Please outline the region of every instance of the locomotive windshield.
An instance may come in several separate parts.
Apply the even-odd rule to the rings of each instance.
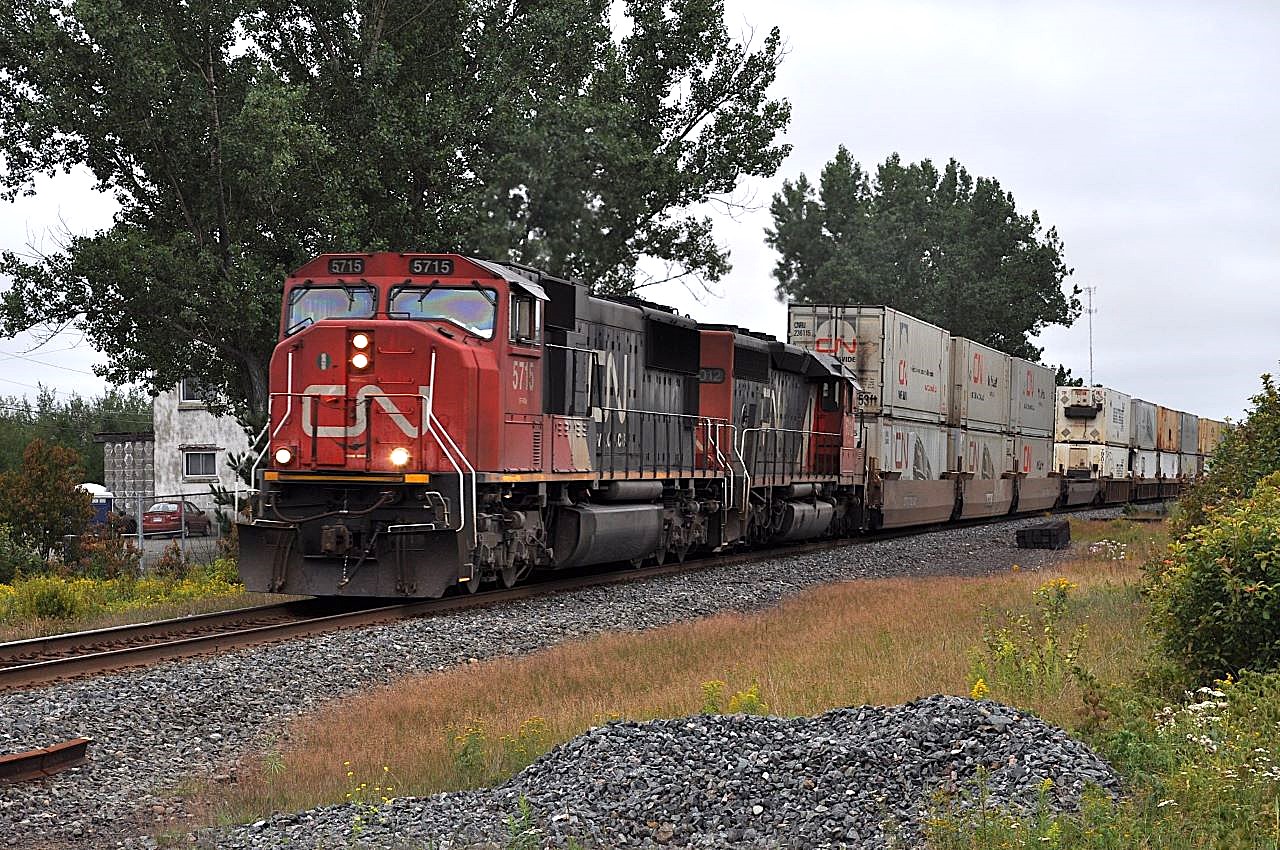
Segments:
[[[477,287],[457,288],[403,286],[392,289],[387,314],[396,317],[402,316],[416,320],[442,320],[450,322],[475,335],[485,339],[492,339],[496,320],[496,307],[497,295],[494,290]]]
[[[286,324],[286,337],[320,320],[334,318],[373,318],[377,302],[377,290],[371,286],[329,286],[301,286],[291,290],[288,301],[288,310]]]

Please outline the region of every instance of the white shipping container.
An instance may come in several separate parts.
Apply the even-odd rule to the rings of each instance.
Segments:
[[[1156,479],[1158,471],[1158,454],[1155,450],[1147,449],[1136,449],[1131,451],[1131,471],[1134,478],[1139,479]]]
[[[945,330],[888,307],[855,305],[839,306],[792,304],[788,308],[788,342],[806,349],[833,355],[854,372],[862,388],[858,398],[864,414],[939,423],[944,421],[949,411],[950,379],[950,334]]]
[[[1048,367],[1019,358],[1013,358],[1011,364],[1010,399],[1010,428],[1013,433],[1042,437],[1051,437],[1054,428],[1056,377],[1056,372]],[[1049,455],[1053,451],[1050,444]]]
[[[1165,452],[1158,452],[1158,477],[1171,479],[1175,479],[1179,477],[1179,456],[1177,453]]]
[[[1139,450],[1154,451],[1157,447],[1157,404],[1134,398],[1131,402],[1130,421],[1130,447]]]
[[[1055,438],[1057,442],[1094,443],[1128,447],[1130,442],[1129,419],[1131,397],[1117,391],[1101,387],[1058,387],[1055,422]]]
[[[1197,478],[1200,472],[1200,455],[1184,453],[1179,455],[1179,476],[1185,480],[1191,480]]]
[[[1070,475],[1073,471],[1078,474],[1087,473],[1084,477],[1099,478],[1128,478],[1128,448],[1092,443],[1071,443],[1057,442],[1055,446],[1055,467],[1059,472]]]
[[[868,420],[865,443],[869,461],[874,460],[882,472],[896,475],[904,480],[940,480],[947,471],[947,431],[942,425],[895,420],[882,417]]]
[[[1012,471],[1012,457],[1013,443],[1012,438],[1002,434],[970,429],[954,428],[949,432],[950,471],[969,474],[978,479],[997,479]]]
[[[1053,437],[1039,437],[1020,435],[1014,435],[1013,440],[1013,453],[1014,470],[1031,478],[1045,478],[1053,469]]]
[[[952,336],[950,344],[951,393],[949,425],[961,428],[977,428],[1004,432],[1009,430],[1010,410],[1010,373],[1012,358],[1005,353],[965,338]]]

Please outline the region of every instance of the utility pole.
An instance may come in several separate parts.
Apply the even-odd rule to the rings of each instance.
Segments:
[[[1094,386],[1093,373],[1094,369],[1093,364],[1093,316],[1097,311],[1093,305],[1093,296],[1097,286],[1087,286],[1082,289],[1087,293],[1088,299],[1088,308],[1084,311],[1088,317],[1089,349],[1089,377],[1088,384],[1090,387]]]

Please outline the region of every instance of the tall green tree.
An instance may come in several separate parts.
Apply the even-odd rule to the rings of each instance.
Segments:
[[[326,250],[458,250],[529,262],[618,291],[636,286],[638,267],[665,267],[665,277],[720,279],[730,266],[698,204],[728,197],[745,175],[772,175],[788,151],[775,140],[789,120],[789,105],[767,95],[783,52],[779,32],[736,41],[726,29],[722,0],[626,0],[615,36],[609,0],[444,0],[426,5],[402,0],[196,0],[179,6],[150,0],[10,0],[0,5],[0,186],[8,197],[30,189],[35,176],[83,164],[121,204],[111,228],[89,235],[68,235],[59,250],[40,256],[5,253],[0,268],[14,280],[4,297],[2,330],[10,333],[36,325],[78,325],[107,357],[104,377],[160,389],[195,375],[242,413],[263,413],[267,400],[266,366],[274,341],[282,279],[289,269]]]
[[[794,181],[787,180],[770,205],[774,225],[766,231],[766,241],[780,254],[774,272],[780,299],[820,303],[886,303],[967,337],[1015,355],[1038,361],[1041,351],[1030,339],[1048,324],[1070,324],[1080,315],[1079,288],[1063,289],[1071,270],[1064,264],[1062,243],[1054,227],[1044,231],[1037,212],[1019,213],[1013,198],[994,178],[973,177],[953,158],[941,171],[929,160],[904,165],[894,153],[870,175],[842,145],[823,169],[816,187],[803,173]]]
[[[131,432],[152,430],[152,399],[140,389],[108,389],[98,396],[85,397],[74,393],[60,397],[52,389],[41,385],[34,400],[20,396],[0,397],[0,473],[20,466],[26,446],[38,437],[74,451],[86,481],[104,482],[104,445],[95,441],[94,435],[101,432]]]
[[[8,526],[14,539],[47,557],[59,544],[63,535],[80,533],[92,518],[91,495],[77,488],[84,474],[74,450],[36,438],[26,446],[21,464],[13,469],[0,474],[0,525]]]

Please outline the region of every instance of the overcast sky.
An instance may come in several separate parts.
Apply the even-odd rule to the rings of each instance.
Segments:
[[[1280,159],[1280,3],[1100,3],[847,2],[726,0],[731,31],[781,27],[790,49],[774,90],[794,105],[787,141],[795,148],[774,179],[748,185],[759,209],[718,223],[718,237],[731,248],[734,270],[715,296],[696,299],[676,284],[644,293],[705,321],[732,322],[783,336],[786,310],[773,296],[773,253],[763,243],[768,201],[783,180],[804,172],[814,178],[842,143],[869,169],[896,150],[906,161],[957,159],[973,174],[998,178],[1022,211],[1038,210],[1043,221],[1058,228],[1075,285],[1095,286],[1094,381],[1163,404],[1214,417],[1239,416],[1264,371],[1280,372]],[[92,180],[82,174],[42,183],[38,195],[0,209],[0,247],[20,249],[62,220],[76,231],[107,225],[112,204],[88,191]],[[40,381],[66,391],[97,391],[103,385],[88,373],[97,356],[74,335],[64,335],[35,352],[29,339],[0,340],[0,394],[20,393]],[[1045,358],[1089,375],[1088,328],[1085,318],[1071,328],[1044,333]]]

